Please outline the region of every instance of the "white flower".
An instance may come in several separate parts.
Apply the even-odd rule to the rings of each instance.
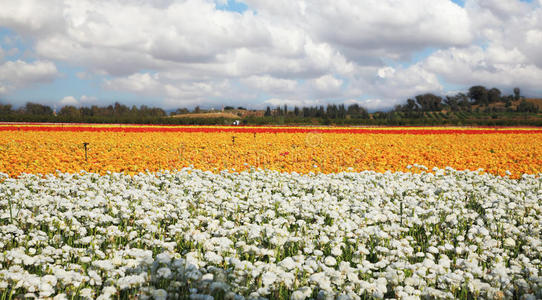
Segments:
[[[86,264],[86,263],[90,263],[92,259],[90,258],[92,257],[84,256],[79,258],[80,262]]]
[[[152,295],[155,300],[163,300],[167,299],[167,297],[168,293],[163,289],[152,290]]]
[[[205,253],[205,258],[207,261],[217,265],[222,263],[223,259],[222,256],[219,255],[214,252],[210,251],[209,251]]]
[[[296,263],[294,261],[291,257],[286,257],[286,258],[282,260],[278,265],[284,268],[289,271],[295,268],[296,267]]]
[[[331,256],[327,256],[324,261],[324,263],[328,266],[334,266],[338,263],[337,262],[335,258]]]
[[[509,237],[504,240],[504,246],[507,247],[511,247],[509,248],[515,247],[516,244],[514,239],[513,239]]]
[[[214,277],[215,276],[211,273],[206,273],[208,274],[204,274],[201,279],[202,280],[213,281]]]
[[[93,297],[93,293],[92,289],[88,288],[85,288],[80,290],[79,295],[80,297],[87,298],[91,299]]]
[[[264,286],[268,286],[272,284],[276,281],[277,277],[277,276],[274,272],[270,272],[268,271],[263,274],[261,278],[262,278],[262,283]]]
[[[157,276],[162,278],[166,278],[166,279],[170,277],[172,272],[171,271],[168,267],[163,267],[157,270]]]
[[[332,255],[337,257],[338,256],[342,255],[342,251],[340,246],[336,246],[332,248],[331,253]]]
[[[158,263],[165,264],[169,264],[171,262],[171,258],[169,254],[165,252],[164,252],[162,253],[161,253],[156,256],[156,260]]]
[[[311,295],[312,291],[311,288],[307,287],[302,287],[293,292],[290,298],[292,300],[303,300],[307,298]]]
[[[522,294],[539,291],[538,276],[542,247],[541,177],[529,176],[513,179],[448,169],[428,173],[378,173],[374,172],[300,175],[260,170],[234,174],[226,172],[218,174],[189,169],[178,172],[147,173],[131,177],[113,173],[103,176],[85,173],[41,177],[32,175],[5,179],[0,186],[0,258],[0,290],[15,287],[20,296],[47,298],[55,296],[71,298],[77,289],[81,298],[114,299],[121,290],[132,289],[140,299],[185,297],[184,290],[193,299],[213,299],[208,294],[225,294],[226,299],[240,300],[243,295],[271,298],[279,285],[289,290],[293,299],[306,299],[317,293],[317,298],[346,297],[356,299],[361,291],[378,298],[392,292],[396,298],[453,298],[453,292],[465,284],[469,291],[481,298],[512,297],[515,289]],[[6,201],[9,197],[16,205],[19,216],[12,223]],[[262,286],[247,285],[246,280],[261,280]],[[323,215],[331,216],[334,224],[327,223]],[[372,254],[378,254],[377,262],[370,262]],[[522,250],[517,254],[516,247],[521,239]],[[154,258],[155,249],[165,249]]]
[[[107,296],[115,294],[117,291],[117,289],[113,286],[109,286],[105,287],[102,291],[102,294]]]
[[[211,300],[215,299],[213,297],[209,295],[199,294],[191,294],[190,297],[191,300]]]
[[[42,282],[44,283],[41,283],[39,289],[39,293],[40,297],[48,297],[52,295],[55,291],[55,290],[51,284],[46,282]]]
[[[65,300],[69,299],[66,294],[62,293],[60,294],[59,294],[54,297],[53,296],[53,300]]]
[[[309,279],[313,282],[315,282],[322,290],[331,291],[330,281],[326,274],[322,272],[318,273],[316,273],[312,275],[311,275]]]

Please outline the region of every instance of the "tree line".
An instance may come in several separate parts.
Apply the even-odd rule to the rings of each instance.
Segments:
[[[450,112],[459,115],[463,113],[539,113],[539,107],[525,100],[518,87],[513,89],[513,94],[505,95],[497,88],[489,89],[480,85],[469,87],[468,93],[458,93],[454,95],[441,96],[430,93],[421,94],[409,99],[403,104],[397,105],[391,110],[386,112],[380,111],[370,114],[366,108],[357,104],[333,104],[313,106],[297,106],[290,108],[286,105],[274,107],[267,106],[262,116],[252,116],[244,118],[242,122],[246,124],[278,124],[287,123],[310,124],[368,124],[386,122],[393,125],[426,123],[435,122],[430,116],[438,116],[442,115],[442,119],[448,119],[445,114]],[[53,122],[125,123],[178,124],[231,124],[231,120],[223,118],[170,118],[164,109],[145,105],[129,107],[117,102],[112,105],[104,106],[95,105],[78,107],[71,105],[64,106],[57,112],[47,105],[30,102],[16,110],[9,104],[0,104],[0,121]],[[178,108],[169,115],[205,112],[197,106],[191,111],[186,108]],[[232,110],[234,106],[225,106],[224,110]],[[237,110],[246,110],[246,108],[239,106]],[[430,115],[431,111],[436,114]],[[491,104],[503,103],[499,105]]]
[[[470,87],[467,94],[461,93],[454,95],[450,95],[443,97],[428,93],[415,96],[414,99],[409,98],[405,105],[397,105],[393,110],[406,113],[410,117],[418,117],[423,116],[423,112],[430,112],[441,111],[444,109],[454,112],[466,111],[471,112],[475,106],[478,110],[483,109],[483,112],[491,113],[492,112],[521,112],[536,113],[540,110],[535,104],[528,102],[521,96],[520,91],[517,87],[513,89],[513,94],[509,95],[503,95],[499,89],[495,88],[488,89],[480,85]],[[515,109],[511,108],[513,101],[521,101]],[[505,107],[489,106],[496,103],[503,103]]]
[[[57,114],[50,106],[29,102],[26,105],[14,110],[10,104],[0,105],[0,114],[5,115],[36,115],[40,116],[53,115],[68,117],[76,119],[78,118],[93,117],[126,117],[130,118],[141,117],[162,117],[167,115],[163,109],[154,107],[150,107],[143,105],[139,107],[135,106],[129,107],[117,102],[113,105],[105,106],[99,106],[95,105],[88,107],[84,106],[80,107],[76,107],[72,105],[63,106]]]
[[[348,116],[352,118],[356,118],[369,119],[369,114],[367,109],[357,104],[352,104],[347,107],[343,104],[335,105],[337,104],[330,104],[325,107],[323,105],[317,106],[301,107],[295,106],[293,110],[289,110],[287,105],[282,106],[278,106],[274,109],[272,109],[268,105],[264,114],[265,117],[278,116],[280,117],[285,116],[305,118],[319,118],[340,119],[344,119]]]

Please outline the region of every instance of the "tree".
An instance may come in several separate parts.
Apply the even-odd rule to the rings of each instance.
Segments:
[[[343,119],[347,118],[346,117],[346,109],[344,104],[340,104],[338,107],[338,118]]]
[[[346,112],[347,114],[357,118],[368,118],[369,116],[367,110],[363,107],[357,104],[352,104],[347,107]]]
[[[325,110],[323,105],[322,105],[320,106],[319,107],[319,108],[316,114],[317,117],[326,117],[326,115]]]
[[[114,115],[118,117],[122,116],[126,116],[127,114],[130,110],[126,105],[123,105],[117,102],[115,102],[113,107]]]
[[[331,119],[337,118],[338,112],[337,106],[333,104],[328,104],[326,110],[326,114],[328,118],[333,118]]]
[[[280,106],[277,106],[276,111],[277,112],[276,115],[278,116],[282,116],[283,111],[282,110]]]
[[[527,100],[522,100],[518,106],[517,109],[518,112],[524,112],[533,113],[537,113],[539,110],[538,106],[533,103],[529,102],[525,101]]]
[[[189,110],[186,108],[179,108],[173,113],[177,115],[181,114],[185,114],[189,113]]]
[[[501,101],[501,92],[500,90],[496,88],[493,88],[488,91],[488,102],[491,103],[496,103]]]
[[[347,109],[347,113],[350,115],[355,115],[359,114],[360,108],[361,107],[357,104],[350,104]]]
[[[503,97],[503,98],[505,102],[505,107],[510,107],[512,106],[512,102],[514,99],[515,98],[511,95],[507,95],[509,96]]]
[[[24,112],[31,115],[52,115],[53,111],[51,107],[44,105],[35,103],[27,102],[24,108]]]
[[[12,105],[10,104],[4,104],[6,105],[0,104],[0,115],[7,115],[12,113]]]
[[[194,110],[195,113],[200,113],[201,111],[200,107],[198,106],[196,106]]]
[[[458,100],[457,96],[446,96],[446,97],[444,100],[445,104],[449,107],[451,111],[455,111],[453,112],[459,111],[459,107]]]
[[[418,111],[419,109],[418,105],[417,105],[415,100],[409,98],[407,101],[406,107],[405,108],[407,112],[409,112]]]
[[[294,114],[295,116],[299,116],[300,112],[300,111],[299,107],[295,106],[294,109]]]
[[[67,106],[62,107],[59,112],[59,116],[61,116],[69,118],[78,118],[81,116],[81,112],[80,109],[79,109],[74,106],[70,105],[65,105]]]
[[[268,105],[264,114],[264,116],[271,116],[272,114],[271,115],[271,110],[269,106]]]
[[[460,110],[465,111],[470,111],[472,110],[471,103],[467,95],[463,93],[459,93],[455,96],[457,99],[457,100]]]
[[[516,101],[520,99],[520,89],[519,87],[515,87],[513,90],[514,96],[514,98]]]
[[[473,87],[469,88],[468,97],[473,100],[475,104],[483,105],[487,105],[488,103],[488,93],[487,89],[483,86],[471,86]]]
[[[422,111],[440,111],[442,108],[442,98],[433,94],[429,93],[426,94],[415,96],[416,101],[419,105],[420,106]]]

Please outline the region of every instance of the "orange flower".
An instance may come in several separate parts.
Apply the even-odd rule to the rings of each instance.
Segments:
[[[203,170],[218,171],[226,169],[247,170],[252,167],[299,173],[318,172],[329,173],[333,172],[373,170],[380,171],[413,171],[406,168],[410,164],[419,164],[431,167],[477,170],[481,168],[490,173],[504,176],[508,169],[515,178],[524,173],[535,174],[542,173],[542,133],[527,129],[516,128],[506,134],[500,133],[509,129],[487,130],[482,134],[461,134],[460,130],[450,133],[430,131],[426,134],[403,134],[396,128],[380,128],[374,132],[354,133],[340,129],[330,132],[320,127],[317,131],[291,132],[244,132],[197,131],[189,132],[177,131],[165,132],[157,131],[141,132],[4,130],[0,132],[0,171],[15,176],[24,173],[53,173],[57,170],[65,172],[76,172],[84,170],[103,174],[108,171],[134,174],[138,172],[179,169],[190,166]],[[83,143],[88,143],[86,160]]]

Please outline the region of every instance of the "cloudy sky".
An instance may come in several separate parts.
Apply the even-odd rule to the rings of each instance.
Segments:
[[[523,1],[513,0],[283,0],[3,0],[0,12],[0,102],[21,105],[30,100],[60,107],[66,104],[80,105],[109,104],[116,101],[126,104],[159,106],[167,109],[200,106],[217,108],[221,105],[240,105],[256,108],[279,104],[300,105],[335,103],[359,103],[372,110],[389,108],[417,94],[428,92],[443,94],[464,90],[476,84],[499,88],[508,94],[517,85],[524,95],[542,96],[542,0]]]

